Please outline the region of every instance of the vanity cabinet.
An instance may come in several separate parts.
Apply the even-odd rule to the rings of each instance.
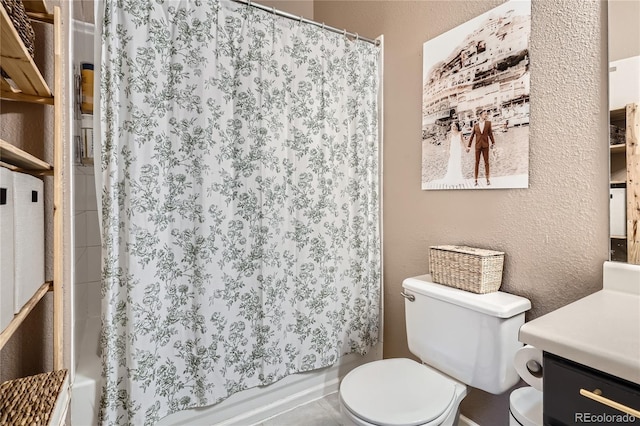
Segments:
[[[610,111],[610,159],[611,171],[610,181],[611,185],[610,200],[611,260],[640,264],[640,210],[637,206],[637,200],[640,196],[640,146],[637,141],[640,136],[640,111],[638,103],[631,103],[622,108]]]
[[[619,424],[640,425],[640,385],[625,380],[546,352],[544,358],[543,399],[544,413],[544,425],[551,426],[564,426],[580,424]]]

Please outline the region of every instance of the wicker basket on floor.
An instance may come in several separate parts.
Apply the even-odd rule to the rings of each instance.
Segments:
[[[430,272],[434,282],[464,290],[476,293],[488,293],[498,291],[501,284],[504,259],[504,252],[462,246],[444,245],[430,247]]]

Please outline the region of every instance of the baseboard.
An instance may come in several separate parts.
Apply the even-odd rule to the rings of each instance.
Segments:
[[[459,419],[458,426],[480,426],[480,425],[474,422],[465,416],[461,414],[459,417]]]

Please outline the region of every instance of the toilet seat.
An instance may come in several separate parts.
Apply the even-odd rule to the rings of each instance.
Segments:
[[[427,425],[447,416],[456,397],[456,382],[427,366],[408,359],[386,359],[365,364],[353,370],[345,376],[340,386],[340,398],[345,408],[353,415],[370,424],[382,426],[410,426]]]

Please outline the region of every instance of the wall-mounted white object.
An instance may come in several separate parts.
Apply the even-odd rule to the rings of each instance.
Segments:
[[[14,223],[13,192],[13,173],[9,170],[5,168],[0,168],[0,330],[6,328],[14,315]]]
[[[623,108],[628,104],[637,102],[640,98],[640,78],[637,77],[640,75],[640,55],[615,61],[609,63],[609,109],[612,110]]]
[[[14,222],[15,289],[14,302],[14,310],[17,314],[25,304],[44,282],[44,204],[43,181],[33,176],[15,172],[13,176]]]

